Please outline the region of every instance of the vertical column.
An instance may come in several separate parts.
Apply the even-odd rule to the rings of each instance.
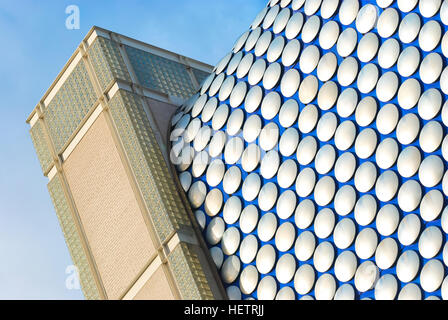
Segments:
[[[48,186],[61,226],[66,237],[66,242],[73,261],[80,271],[80,281],[87,299],[103,299],[107,297],[104,289],[88,243],[85,237],[77,209],[69,190],[63,170],[61,160],[55,149],[51,135],[43,114],[45,106],[42,100],[36,109],[39,118],[38,120],[43,129],[45,140],[51,155],[52,161],[49,167],[52,173],[49,177],[50,181]],[[60,217],[65,217],[64,221]],[[52,183],[53,179],[56,182]]]
[[[101,91],[99,83],[87,53],[87,44],[85,40],[80,48],[87,66],[88,73],[91,80],[97,93],[100,98],[100,102],[103,107],[103,111],[111,133],[116,145],[131,184],[137,199],[138,204],[143,215],[143,218],[146,224],[153,243],[157,250],[157,253],[162,263],[163,270],[170,285],[171,291],[176,299],[180,299],[181,297],[176,285],[173,277],[167,265],[168,261],[166,256],[167,250],[166,246],[162,244],[161,240],[158,236],[150,213],[143,199],[141,192],[130,164],[126,152],[124,148],[110,111],[109,99],[106,93]],[[136,79],[135,74],[129,70],[132,79]],[[124,51],[120,45],[120,52]]]

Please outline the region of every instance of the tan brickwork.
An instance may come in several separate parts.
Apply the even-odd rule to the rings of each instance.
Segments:
[[[88,240],[100,272],[103,283],[109,298],[116,299],[125,293],[124,291],[129,285],[140,273],[155,250],[131,186],[107,124],[104,115],[100,115],[64,164],[64,170]]]
[[[100,299],[100,294],[94,280],[94,276],[87,260],[85,251],[83,247],[80,235],[78,231],[69,205],[69,201],[65,195],[60,176],[57,176],[48,183],[48,189],[54,205],[62,230],[74,264],[78,267],[78,271],[80,276],[80,281],[84,294],[87,299]]]
[[[172,292],[166,275],[163,269],[163,266],[159,266],[159,267],[150,278],[143,287],[137,294],[134,298],[136,300],[170,300],[175,299]]]
[[[165,93],[169,92],[176,97],[189,96],[198,82],[198,76],[204,77],[206,72],[192,69],[191,64],[203,70],[211,71],[211,67],[201,63],[102,29],[94,27],[86,37],[28,119],[31,126],[30,132],[44,173],[50,180],[48,187],[74,263],[78,266],[84,295],[89,299],[200,299],[225,298],[225,292],[218,277],[212,272],[214,266],[207,248],[198,244],[198,235],[191,218],[192,214],[166,156],[168,132],[171,117],[179,100]],[[133,70],[141,62],[135,57],[129,59],[127,52],[134,45],[142,52],[149,49],[153,60],[162,61],[167,69]],[[150,79],[157,73],[157,79],[166,79],[159,82],[158,92],[154,92],[137,78],[147,79],[146,71]],[[189,90],[178,91],[183,86]]]

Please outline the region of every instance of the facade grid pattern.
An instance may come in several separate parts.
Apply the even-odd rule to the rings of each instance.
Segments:
[[[150,212],[156,228],[159,238],[162,242],[167,239],[170,234],[182,226],[191,226],[190,222],[184,213],[184,208],[180,198],[176,194],[175,186],[166,164],[146,115],[143,109],[141,98],[135,94],[120,90],[112,99],[109,103],[112,117],[117,128],[126,153],[129,158],[130,163],[142,192],[144,200]]]
[[[122,57],[117,43],[103,37],[97,37],[88,50],[89,57],[102,90],[106,90],[111,83],[117,79],[128,81],[131,81],[131,79],[125,63]]]
[[[43,109],[44,118],[48,125],[51,137],[55,146],[56,152],[60,152],[63,147],[71,136],[77,129],[94,104],[97,99],[93,86],[89,78],[85,64],[85,62],[81,60],[74,69],[48,105]]]
[[[125,46],[126,51],[139,81],[144,87],[170,95],[186,99],[187,98],[194,94],[195,88],[192,82],[185,65],[150,53],[139,49],[128,46]]]
[[[43,123],[39,119],[36,124],[30,129],[30,133],[34,147],[35,147],[38,158],[43,172],[47,172],[52,164],[52,156],[48,145],[45,137],[45,133],[43,129]]]
[[[90,300],[96,300],[100,298],[98,290],[95,283],[94,278],[81,242],[80,237],[76,228],[76,224],[71,213],[71,210],[63,190],[62,182],[59,176],[55,176],[48,184],[48,189],[58,217],[59,222],[63,232],[65,240],[69,249],[72,260],[78,269],[80,281],[85,297]]]

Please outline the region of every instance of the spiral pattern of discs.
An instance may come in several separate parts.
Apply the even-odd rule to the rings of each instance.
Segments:
[[[448,1],[434,0],[360,0],[271,0],[215,68],[194,96],[181,107],[172,120],[170,155],[230,299],[448,299],[448,175],[447,171],[448,149],[448,66]]]

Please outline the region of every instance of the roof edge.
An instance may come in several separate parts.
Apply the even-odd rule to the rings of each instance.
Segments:
[[[155,46],[149,44],[139,40],[131,38],[122,34],[93,25],[85,36],[81,42],[77,47],[69,59],[65,64],[52,83],[41,98],[38,105],[33,109],[27,118],[25,122],[29,124],[32,118],[35,114],[39,106],[48,96],[57,84],[76,57],[80,52],[80,48],[83,44],[87,42],[94,32],[97,31],[104,33],[110,34],[117,35],[121,38],[126,40],[129,42],[148,48],[149,50],[153,50],[170,55],[172,55],[179,58],[180,61],[184,60],[187,62],[191,62],[194,64],[202,66],[205,70],[209,69],[209,72],[212,72],[213,67],[210,65],[195,59],[187,57],[177,53]]]

